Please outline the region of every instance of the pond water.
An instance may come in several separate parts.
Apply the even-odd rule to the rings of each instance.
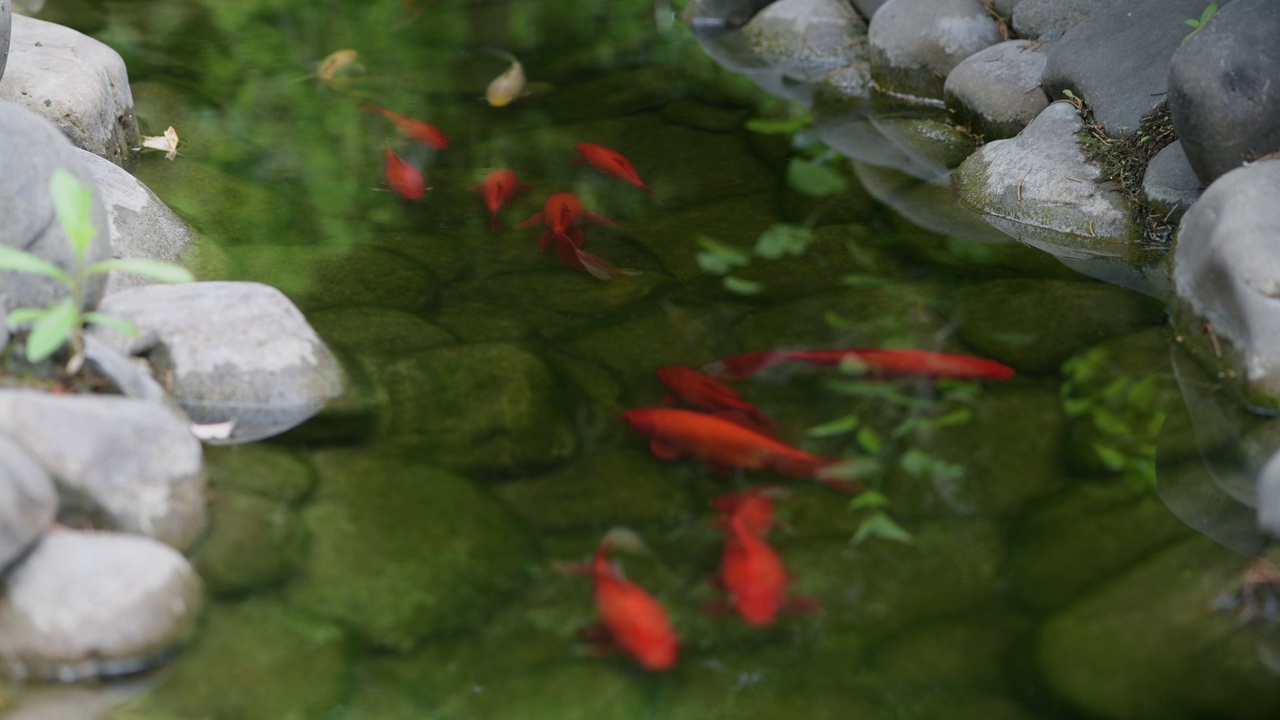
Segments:
[[[1218,392],[1190,363],[1171,364],[1171,336],[1159,301],[1083,277],[1037,249],[938,237],[900,218],[858,186],[847,163],[810,144],[800,111],[708,60],[666,1],[484,2],[457,0],[157,2],[52,2],[42,15],[98,37],[125,56],[146,135],[175,126],[183,140],[177,160],[144,154],[135,173],[207,238],[191,262],[203,278],[260,280],[285,290],[345,361],[353,390],[314,421],[266,443],[208,450],[213,532],[194,557],[211,595],[199,636],[115,717],[232,719],[918,718],[1261,717],[1276,709],[1275,684],[1257,665],[1256,638],[1207,607],[1247,561],[1199,535],[1169,510],[1156,490],[1156,459],[1185,485],[1194,517],[1208,473],[1197,449],[1218,447],[1244,426],[1229,402],[1216,412],[1188,412],[1178,380],[1201,400]],[[759,349],[907,347],[989,356],[1018,369],[1012,380],[982,383],[871,382],[837,371],[771,373],[733,385],[772,419],[783,439],[825,456],[876,456],[883,470],[869,479],[884,507],[771,473],[717,474],[691,461],[663,462],[620,417],[625,408],[657,405],[665,392],[652,372]],[[794,576],[793,592],[821,604],[760,629],[710,611],[722,540],[709,501],[720,493],[763,481],[790,487],[772,542]],[[556,562],[583,562],[612,526],[637,530],[653,553],[619,556],[629,575],[664,603],[683,642],[676,669],[648,674],[625,656],[595,657],[578,633],[595,619],[589,579],[556,573]],[[586,228],[587,250],[636,273],[604,283],[537,249],[541,228],[514,229],[556,191],[574,192],[617,226]],[[480,196],[467,190],[492,168],[511,167],[536,190],[516,196],[494,234]],[[582,140],[628,155],[658,198],[572,161]],[[489,107],[480,96],[509,62],[484,47],[514,52],[535,87],[509,107]],[[425,172],[430,191],[412,202],[385,190],[382,159],[388,147]],[[433,123],[452,138],[441,152],[409,142],[364,101]],[[357,63],[330,80],[316,76],[318,64],[340,49],[357,49]],[[794,121],[798,133],[747,130],[758,118]],[[1248,514],[1239,505],[1213,517],[1236,529]],[[1242,464],[1229,441],[1219,468]]]

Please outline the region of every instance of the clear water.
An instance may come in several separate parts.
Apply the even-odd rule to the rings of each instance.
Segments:
[[[104,40],[125,56],[146,135],[175,126],[183,140],[177,160],[144,154],[135,172],[206,238],[191,262],[205,278],[267,281],[290,294],[348,365],[353,391],[317,420],[268,443],[208,452],[214,530],[194,558],[211,591],[201,634],[115,718],[454,718],[1028,718],[1262,716],[1276,708],[1274,682],[1257,664],[1256,637],[1207,607],[1245,561],[1193,532],[1157,496],[1155,456],[1191,489],[1192,517],[1207,476],[1197,448],[1228,447],[1220,467],[1239,467],[1234,410],[1186,412],[1159,303],[1079,276],[1037,250],[954,240],[917,229],[859,189],[845,163],[827,160],[848,187],[823,198],[798,193],[786,178],[789,159],[808,156],[787,135],[748,132],[746,119],[791,117],[794,110],[708,60],[667,4],[644,1],[118,2],[51,3],[42,15]],[[691,462],[660,462],[619,416],[625,408],[657,404],[664,392],[651,373],[662,364],[696,365],[749,349],[910,346],[991,356],[1018,367],[1019,377],[1001,384],[867,383],[835,373],[782,373],[735,385],[777,422],[783,437],[817,454],[878,456],[886,470],[872,481],[888,507],[849,507],[848,496],[767,473],[720,476]],[[795,576],[793,591],[822,605],[759,630],[709,611],[721,544],[708,502],[718,493],[760,481],[791,487],[773,542]],[[582,562],[606,530],[622,524],[641,533],[653,554],[622,557],[627,573],[664,602],[684,642],[676,670],[646,674],[624,656],[594,657],[577,632],[595,617],[588,580],[554,572],[556,561]],[[515,229],[551,191],[572,191],[618,226],[588,229],[588,250],[642,274],[603,283],[536,249],[540,228]],[[661,201],[570,161],[580,140],[612,146],[629,156]],[[474,186],[489,168],[506,166],[538,189],[516,198],[495,235]],[[538,91],[503,109],[480,101],[487,82],[508,66],[482,47],[515,52]],[[362,100],[434,123],[453,138],[438,154],[407,142]],[[425,169],[431,192],[412,203],[384,190],[384,147]],[[813,231],[804,253],[767,259],[750,253],[760,235],[781,222]],[[699,237],[744,250],[750,261],[727,287]],[[335,84],[314,76],[327,54],[356,48],[360,67]],[[884,525],[877,510],[911,536],[910,543],[856,533]],[[1183,386],[1215,390],[1186,365]]]

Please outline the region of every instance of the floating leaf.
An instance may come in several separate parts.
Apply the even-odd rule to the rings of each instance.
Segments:
[[[711,274],[724,275],[736,268],[748,265],[751,260],[750,255],[738,248],[720,242],[705,236],[698,236],[697,241],[698,245],[703,248],[702,252],[697,253],[697,262],[703,271]]]
[[[90,265],[85,271],[87,275],[112,271],[125,272],[140,275],[156,281],[170,283],[186,283],[195,281],[193,274],[187,269],[175,264],[157,260],[121,258],[104,261]]]
[[[896,542],[909,543],[913,541],[913,536],[899,525],[884,512],[876,512],[861,523],[850,542],[855,545],[859,544],[871,536]]]
[[[162,136],[143,136],[141,145],[145,148],[161,150],[166,152],[166,159],[172,161],[178,153],[177,148],[179,143],[179,139],[175,129],[170,125]]]
[[[800,193],[815,197],[827,197],[846,191],[849,183],[837,172],[822,164],[798,158],[793,158],[789,161],[786,171],[786,181],[788,186]]]
[[[754,248],[754,254],[766,259],[778,259],[786,255],[801,255],[813,239],[812,233],[808,228],[781,223],[771,226],[760,235]]]
[[[849,510],[874,509],[888,507],[890,503],[889,498],[881,492],[873,490],[868,490],[849,501],[847,506]]]
[[[36,323],[27,338],[27,359],[33,363],[39,362],[50,356],[68,340],[74,330],[79,317],[78,309],[70,298],[65,298],[52,306]]]
[[[58,267],[49,262],[44,260],[33,254],[4,245],[0,245],[0,270],[5,270],[38,274],[56,279],[69,286],[72,282],[70,277]]]
[[[805,433],[812,437],[828,437],[842,435],[856,430],[860,423],[860,419],[856,415],[850,414],[832,421],[809,428]]]
[[[752,295],[760,293],[765,289],[762,283],[743,279],[732,275],[728,275],[723,278],[723,283],[724,287],[735,294],[744,295]]]
[[[865,451],[870,454],[876,454],[883,448],[883,442],[878,434],[870,426],[864,426],[857,431],[855,438],[859,446]]]

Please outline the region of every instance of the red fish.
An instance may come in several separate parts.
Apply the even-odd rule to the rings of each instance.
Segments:
[[[732,606],[748,625],[764,627],[772,624],[780,610],[787,604],[787,589],[789,578],[783,563],[776,551],[759,536],[748,528],[744,519],[735,514],[728,520],[720,574],[720,578]]]
[[[575,146],[584,161],[604,174],[617,177],[641,189],[652,197],[656,197],[655,193],[645,185],[632,163],[623,155],[605,146],[587,142],[580,142]]]
[[[746,470],[775,470],[791,477],[812,477],[829,486],[847,492],[859,492],[862,488],[857,482],[846,477],[849,471],[854,472],[875,467],[870,461],[819,457],[783,443],[778,440],[722,418],[688,410],[668,408],[639,408],[623,412],[623,418],[637,430],[650,437],[650,449],[658,457],[667,461],[690,455],[717,468],[738,468]]]
[[[417,168],[405,161],[388,148],[385,152],[385,177],[392,190],[407,199],[419,199],[425,194],[425,180],[422,174]]]
[[[365,102],[360,106],[367,111],[380,113],[391,121],[403,135],[434,149],[439,150],[447,148],[449,143],[449,138],[436,127],[425,122],[396,113],[369,102]]]
[[[746,378],[767,368],[788,362],[798,362],[821,367],[836,367],[845,362],[855,363],[864,367],[866,376],[880,378],[910,377],[967,379],[1007,379],[1015,374],[1014,369],[993,360],[971,356],[910,349],[845,349],[839,350],[787,351],[762,351],[737,355],[714,362],[705,367],[708,373],[723,379],[733,380]]]
[[[583,250],[584,234],[579,224],[584,223],[608,226],[615,224],[605,217],[584,209],[580,199],[574,193],[554,193],[548,197],[544,204],[544,209],[515,227],[524,228],[543,223],[547,228],[539,240],[539,248],[543,250],[554,239],[558,255],[570,267],[587,272],[600,279],[609,280],[616,276],[637,274],[637,271],[617,268],[603,259]]]
[[[712,500],[712,506],[723,514],[721,521],[726,524],[733,518],[741,520],[745,528],[752,533],[763,538],[776,526],[774,500],[786,497],[788,494],[785,488],[769,485],[756,485],[740,491],[722,494]]]
[[[619,568],[609,562],[607,556],[612,544],[607,537],[599,546],[590,565],[585,568],[566,568],[567,572],[586,572],[592,575],[594,582],[594,594],[603,629],[612,643],[635,659],[645,669],[658,671],[669,669],[675,665],[678,653],[679,641],[663,608],[654,597],[642,588],[626,579]]]
[[[727,384],[696,369],[683,366],[665,366],[657,369],[655,374],[669,392],[663,403],[678,400],[767,435],[776,435],[773,423],[756,407],[744,399]]]
[[[505,168],[491,170],[478,185],[467,188],[480,193],[491,215],[491,232],[499,232],[500,226],[497,213],[517,192],[532,190],[532,186],[519,183],[515,171]]]

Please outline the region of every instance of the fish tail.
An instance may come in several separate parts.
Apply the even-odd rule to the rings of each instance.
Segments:
[[[496,213],[491,214],[490,226],[491,232],[496,233],[500,232],[501,228],[499,219]]]

